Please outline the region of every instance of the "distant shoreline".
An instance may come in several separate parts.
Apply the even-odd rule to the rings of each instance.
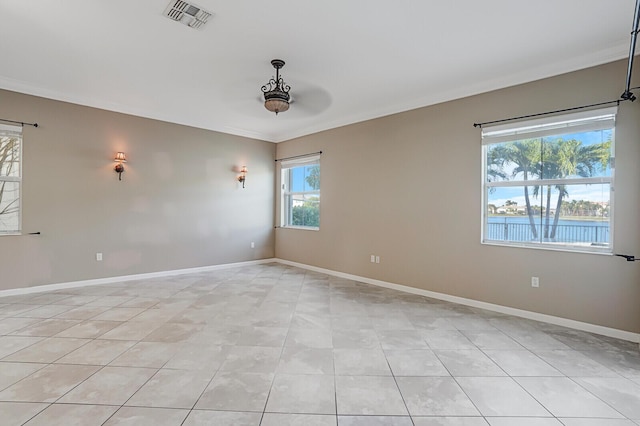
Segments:
[[[559,220],[584,221],[594,221],[609,222],[609,218],[605,216],[605,218],[597,216],[560,216]],[[488,217],[509,218],[517,218],[528,217],[527,215],[515,214],[488,214],[487,218]],[[542,216],[538,215],[534,215],[534,218],[542,217],[546,219],[546,215],[543,214]],[[552,213],[549,217],[550,221],[553,221],[554,216]]]

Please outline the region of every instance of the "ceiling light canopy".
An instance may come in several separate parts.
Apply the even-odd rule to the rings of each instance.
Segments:
[[[280,112],[288,111],[289,107],[290,95],[289,96],[290,86],[285,83],[279,73],[279,70],[284,66],[285,62],[279,59],[273,59],[271,62],[272,66],[276,69],[276,77],[270,79],[267,84],[263,85],[261,89],[264,95],[265,103],[264,102],[265,108],[271,112],[275,112],[276,116]]]

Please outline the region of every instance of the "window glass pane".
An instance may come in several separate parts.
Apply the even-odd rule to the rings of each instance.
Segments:
[[[543,179],[564,179],[611,176],[612,141],[613,133],[612,129],[606,129],[579,133],[545,137],[543,141],[542,163]]]
[[[549,187],[513,187],[489,188],[486,195],[487,203],[485,213],[485,241],[499,241],[515,243],[542,243],[560,247],[568,245],[579,248],[610,246],[610,184],[585,184],[583,185],[556,185]],[[526,201],[527,194],[529,198],[529,210]]]
[[[304,195],[298,194],[290,196],[291,202],[291,221],[290,225],[293,226],[319,227],[319,213],[320,199],[319,195],[312,195],[308,194]]]
[[[542,241],[551,244],[569,244],[586,247],[608,247],[610,243],[610,184],[592,184],[590,185],[557,185],[544,188],[545,197],[545,205],[549,200],[550,208],[545,208],[542,223]]]
[[[612,251],[611,221],[611,189],[613,185],[615,112],[607,110],[568,115],[563,117],[547,118],[539,126],[532,122],[528,126],[512,127],[505,125],[483,131],[484,159],[484,198],[487,203],[483,206],[484,228],[483,241],[527,245],[532,244],[549,248],[574,249],[582,251]]]
[[[508,181],[512,180],[519,181],[539,179],[541,174],[542,139],[539,138],[488,145],[486,151],[486,182],[491,182]]]
[[[320,165],[315,162],[295,167],[283,168],[282,173],[283,182],[287,183],[283,188],[283,226],[319,228],[320,196]]]
[[[20,231],[19,217],[20,215],[19,182],[14,182],[0,181],[0,233],[11,233]]]
[[[320,169],[319,165],[310,165],[306,166],[297,167],[290,169],[290,192],[298,192],[315,191],[320,189]]]
[[[0,177],[20,177],[20,138],[13,136],[0,136]]]
[[[484,241],[518,242],[525,243],[538,242],[540,237],[541,221],[541,198],[539,193],[540,187],[518,187],[489,188],[485,197],[487,204],[485,212],[485,222],[484,226],[485,232]]]

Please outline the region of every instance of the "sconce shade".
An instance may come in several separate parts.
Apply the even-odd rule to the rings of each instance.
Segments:
[[[238,176],[237,180],[242,183],[242,188],[245,188],[246,177],[247,171],[247,167],[243,165],[240,171],[240,176]]]
[[[126,158],[124,152],[117,152],[117,153],[114,159],[117,163],[114,169],[116,173],[118,173],[119,179],[121,182],[122,178],[122,174],[124,171],[124,167],[123,163],[126,162]]]

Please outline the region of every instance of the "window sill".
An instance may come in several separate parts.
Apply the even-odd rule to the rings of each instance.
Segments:
[[[481,241],[482,245],[517,248],[540,250],[555,251],[571,253],[607,255],[613,255],[613,249],[610,247],[600,247],[587,245],[583,246],[569,246],[559,243],[556,245],[547,243],[547,244],[512,243],[500,241]]]
[[[22,232],[18,231],[16,232],[4,232],[0,233],[0,237],[7,236],[21,236],[23,235]]]
[[[313,227],[295,226],[283,226],[280,228],[285,229],[306,230],[307,231],[319,231],[319,227]]]

